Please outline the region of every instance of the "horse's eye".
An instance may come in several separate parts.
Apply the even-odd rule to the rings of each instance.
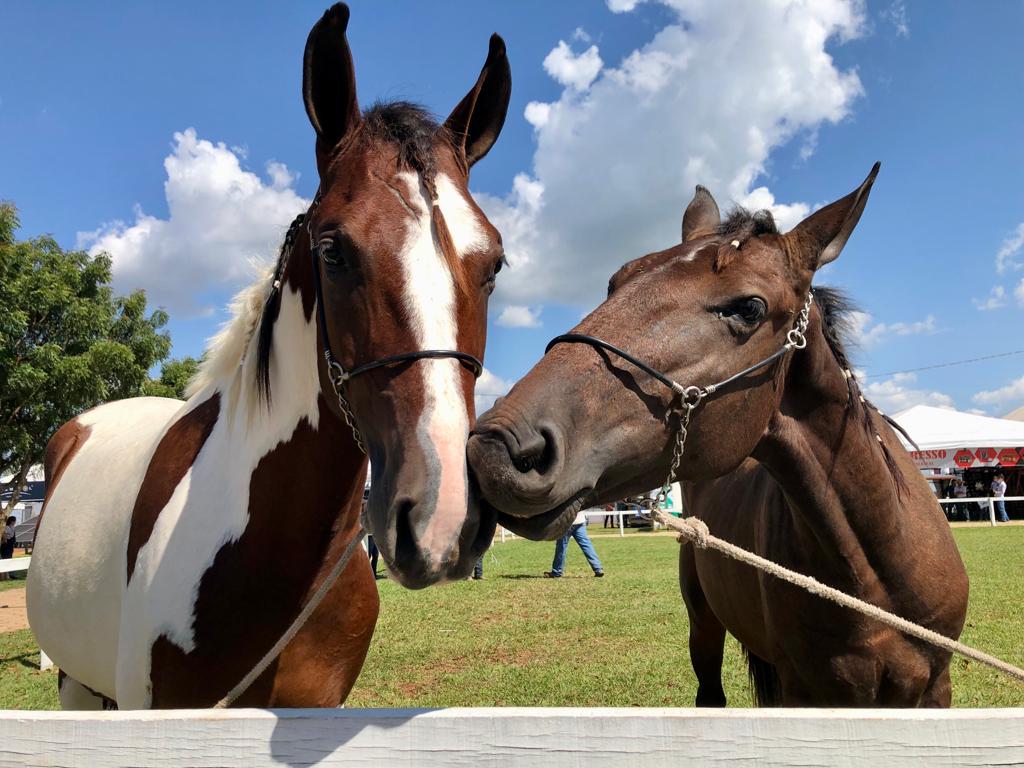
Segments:
[[[347,266],[346,261],[337,243],[333,237],[324,237],[318,243],[318,249],[320,258],[327,264],[333,266],[342,267]]]
[[[504,253],[495,263],[489,276],[483,286],[489,295],[495,289],[497,275],[508,262]]]
[[[767,307],[764,301],[758,297],[748,297],[736,301],[720,309],[719,314],[724,318],[735,318],[748,325],[754,325],[762,322],[767,313]]]

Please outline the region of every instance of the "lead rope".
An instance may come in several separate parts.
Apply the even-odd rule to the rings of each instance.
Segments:
[[[812,577],[793,571],[711,534],[706,523],[695,517],[682,519],[666,514],[662,508],[674,481],[683,457],[691,416],[702,402],[717,386],[704,388],[693,386],[680,388],[679,426],[676,435],[669,471],[665,482],[657,494],[652,516],[660,523],[679,533],[677,540],[681,543],[689,542],[700,549],[711,549],[739,562],[746,564],[844,607],[856,611],[924,642],[971,659],[995,669],[1019,681],[1024,683],[1024,670],[1016,666],[894,614],[872,604],[821,583]],[[805,348],[811,296],[809,296],[795,327],[788,332],[783,351]]]
[[[1024,682],[1024,670],[1000,659],[933,631],[890,612],[821,583],[812,577],[791,570],[710,534],[708,527],[703,521],[694,517],[681,519],[666,515],[660,508],[654,514],[658,521],[679,533],[678,540],[682,543],[688,541],[702,549],[711,549],[735,560],[749,565],[846,608],[852,609],[915,638],[948,651],[956,653],[1002,672],[1020,682]]]
[[[242,695],[280,654],[288,643],[293,639],[339,578],[366,533],[361,528],[347,546],[342,556],[314,594],[282,636],[239,683],[215,704],[213,708],[228,708]]]

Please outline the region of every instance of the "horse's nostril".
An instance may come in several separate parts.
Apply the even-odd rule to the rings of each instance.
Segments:
[[[513,464],[518,471],[525,474],[535,468],[539,462],[540,457],[536,455],[534,455],[527,457],[520,457],[513,460]]]
[[[530,443],[522,445],[520,454],[512,456],[513,466],[522,474],[534,471],[541,475],[546,474],[553,464],[555,455],[555,439],[551,431],[547,429],[541,429]]]
[[[395,521],[395,560],[399,563],[408,563],[417,555],[417,547],[413,527],[412,515],[415,505],[410,499],[396,500]]]

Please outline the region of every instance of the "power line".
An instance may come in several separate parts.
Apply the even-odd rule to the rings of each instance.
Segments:
[[[878,378],[950,367],[1018,355],[1024,354],[1024,349],[978,357],[959,360],[925,366],[915,368],[871,374],[861,377],[867,379]],[[475,396],[486,397],[501,397],[505,394],[493,393],[481,393],[477,392]]]
[[[984,356],[942,363],[909,369],[873,374],[862,377],[865,378],[876,378],[923,371],[955,366],[1000,358],[1017,355],[1024,354],[1024,349],[1018,350]]]

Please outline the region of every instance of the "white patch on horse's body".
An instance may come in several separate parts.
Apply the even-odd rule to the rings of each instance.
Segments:
[[[89,435],[52,489],[37,534],[27,586],[27,605],[30,624],[41,648],[53,659],[54,663],[81,684],[114,699],[121,615],[126,576],[126,551],[133,507],[149,463],[161,437],[185,405],[180,401],[161,398],[137,398],[104,404],[81,415],[76,421],[90,429]]]
[[[271,371],[272,409],[260,400],[256,387],[255,326],[269,284],[269,276],[237,296],[235,318],[217,338],[189,403],[159,398],[138,398],[110,403],[83,414],[78,421],[92,431],[54,488],[40,527],[28,586],[30,622],[42,648],[70,677],[128,709],[150,706],[151,647],[161,634],[188,653],[194,646],[193,627],[199,584],[222,546],[239,538],[248,524],[250,477],[263,456],[290,438],[303,418],[317,427],[319,386],[315,324],[306,318],[299,293],[285,289],[275,327]],[[148,541],[139,549],[131,582],[127,584],[127,545],[135,502],[157,446],[171,425],[216,394],[221,396],[218,418],[204,446],[158,515]]]
[[[263,457],[284,441],[289,441],[303,418],[317,428],[319,385],[314,320],[306,320],[300,294],[285,288],[275,326],[270,385],[273,408],[260,401],[254,385],[234,386],[227,382],[214,383],[191,398],[190,405],[199,405],[219,390],[221,397],[220,417],[195,460],[160,513],[147,543],[139,550],[134,573],[127,590],[121,626],[116,700],[123,709],[149,706],[150,654],[154,642],[162,635],[186,652],[194,650],[193,624],[201,580],[223,546],[241,538],[249,521],[250,478]],[[235,374],[247,382],[256,381],[256,355],[250,353]]]
[[[468,489],[465,447],[469,429],[467,406],[460,382],[460,362],[452,359],[426,359],[416,363],[423,375],[425,404],[416,429],[417,438],[428,460],[427,469],[438,474],[430,483],[436,490],[436,503],[420,543],[434,558],[434,568],[441,568],[467,517]],[[405,292],[404,304],[417,349],[458,349],[454,277],[433,233],[429,199],[417,173],[402,173],[398,177],[409,189],[409,199],[418,217],[409,221],[406,240],[399,255],[404,275]],[[439,174],[436,181],[440,207],[459,257],[485,242],[483,229],[471,207],[447,176]]]

